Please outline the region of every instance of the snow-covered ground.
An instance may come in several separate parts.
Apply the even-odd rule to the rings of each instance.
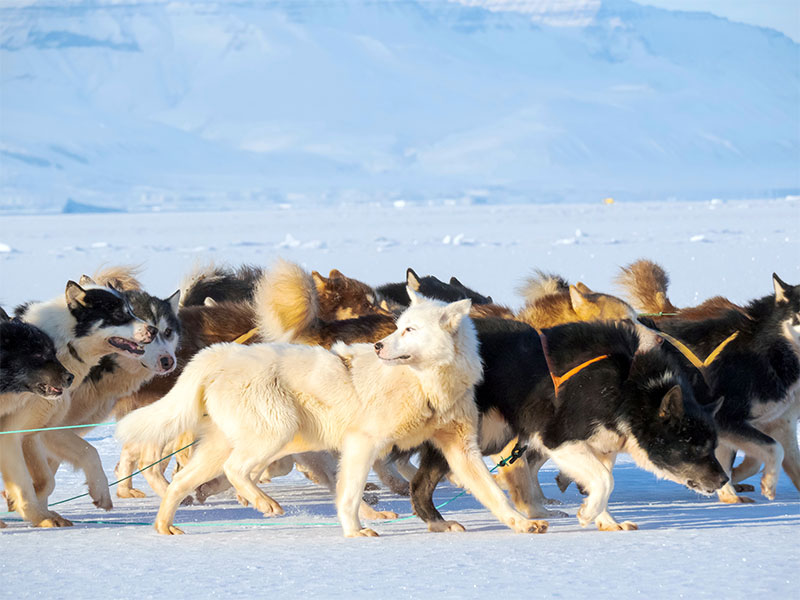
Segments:
[[[656,478],[623,459],[615,470],[616,487],[611,499],[611,513],[639,524],[640,531],[612,533],[580,528],[574,516],[581,499],[573,487],[561,496],[553,482],[554,467],[548,463],[541,476],[547,496],[561,499],[569,518],[552,520],[550,532],[542,536],[514,535],[467,495],[443,509],[468,527],[462,534],[430,534],[417,519],[374,525],[380,539],[342,539],[329,495],[295,473],[270,483],[266,489],[288,510],[285,516],[267,520],[229,496],[213,498],[205,506],[180,508],[177,522],[215,525],[188,528],[185,537],[159,537],[150,526],[79,523],[66,530],[36,530],[15,521],[0,533],[0,596],[17,597],[300,597],[478,597],[505,592],[553,597],[626,598],[637,596],[666,597],[789,598],[798,593],[800,551],[800,497],[785,475],[780,478],[777,500],[770,502],[755,494],[757,505],[727,506]],[[334,267],[373,284],[402,279],[407,266],[447,279],[452,275],[496,300],[518,306],[514,288],[532,267],[553,271],[598,289],[613,291],[612,280],[618,266],[644,256],[659,260],[672,274],[671,299],[678,305],[689,305],[719,293],[739,302],[770,293],[773,270],[790,283],[800,283],[800,199],[736,202],[482,206],[442,205],[337,206],[328,208],[278,207],[258,212],[217,212],[34,216],[4,216],[0,225],[0,304],[7,307],[28,299],[42,299],[62,293],[64,283],[107,263],[142,264],[142,280],[151,292],[166,296],[174,291],[182,274],[199,261],[269,264],[278,255],[324,272]],[[85,497],[57,508],[70,519],[152,523],[159,502],[152,495],[140,500],[116,500],[112,513],[100,513]],[[110,428],[97,429],[87,438],[100,449],[110,480],[118,449]],[[82,475],[62,470],[52,500],[56,501],[84,491]],[[380,491],[380,507],[409,515],[408,500]],[[435,498],[442,501],[458,493],[451,485],[441,485]]]

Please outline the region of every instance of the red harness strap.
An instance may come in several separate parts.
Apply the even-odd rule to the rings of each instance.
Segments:
[[[547,338],[540,329],[536,329],[539,336],[544,356],[550,376],[554,386],[555,397],[558,398],[559,388],[571,378],[590,365],[596,362],[609,358],[609,355],[600,355],[584,362],[568,371],[561,376],[555,375],[548,348]]]

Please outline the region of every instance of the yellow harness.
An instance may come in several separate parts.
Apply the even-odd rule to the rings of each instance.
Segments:
[[[239,344],[243,344],[249,340],[253,337],[258,334],[258,328],[254,328],[249,331],[233,340],[233,343]]]
[[[666,340],[671,344],[694,366],[703,373],[705,369],[713,363],[719,356],[726,346],[738,336],[738,332],[735,332],[718,345],[708,356],[705,360],[702,360],[687,347],[684,343],[670,335],[658,330],[657,334]]]

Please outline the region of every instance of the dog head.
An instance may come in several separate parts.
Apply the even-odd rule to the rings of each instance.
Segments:
[[[54,343],[50,337],[37,327],[17,319],[9,319],[5,312],[0,309],[0,392],[9,393],[30,392],[45,398],[54,399],[61,397],[63,391],[71,386],[74,378],[57,359]]]
[[[388,364],[427,365],[452,363],[456,355],[458,338],[471,335],[475,338],[474,327],[468,317],[471,305],[470,299],[463,299],[449,304],[427,299],[417,293],[409,286],[407,290],[412,305],[398,317],[396,331],[374,345],[378,357]]]
[[[314,270],[311,275],[318,295],[321,313],[320,319],[327,321],[350,319],[370,314],[383,314],[390,315],[388,308],[384,309],[381,305],[382,298],[368,285],[360,281],[345,276],[339,271],[333,268],[327,278]]]
[[[711,494],[727,482],[728,478],[715,456],[717,434],[713,416],[721,405],[722,399],[712,405],[704,407],[697,403],[688,384],[671,368],[665,368],[660,360],[654,361],[650,355],[659,354],[658,349],[635,358],[631,376],[623,386],[627,405],[632,416],[630,424],[631,434],[635,442],[635,450],[631,451],[636,462],[660,476],[704,494]],[[649,372],[647,379],[643,378],[648,365],[641,366],[641,361],[658,364],[658,368]]]
[[[178,345],[181,327],[177,314],[180,296],[180,290],[163,300],[141,291],[131,291],[124,294],[129,302],[134,314],[140,319],[156,330],[151,342],[144,347],[144,353],[137,358],[144,367],[159,375],[165,375],[173,371],[176,366],[176,350]]]
[[[484,296],[465,286],[454,277],[450,278],[450,284],[446,283],[431,275],[420,277],[410,267],[407,271],[406,283],[407,287],[420,294],[426,297],[436,299],[445,302],[454,302],[463,299],[469,299],[476,304],[487,304],[492,303],[491,297]]]
[[[569,286],[570,299],[573,309],[578,317],[582,321],[625,320],[635,321],[638,316],[634,308],[619,298],[606,294],[594,292],[579,281],[576,285]]]
[[[773,273],[773,284],[775,292],[775,299],[776,307],[779,311],[781,316],[781,325],[785,336],[794,344],[796,348],[800,349],[800,285],[793,286],[786,283]]]
[[[143,346],[151,342],[158,331],[134,315],[129,302],[125,295],[112,288],[93,285],[82,287],[73,281],[68,281],[65,292],[66,304],[75,322],[73,336],[78,339],[95,337],[104,339],[111,352],[123,355],[142,356],[145,351]]]

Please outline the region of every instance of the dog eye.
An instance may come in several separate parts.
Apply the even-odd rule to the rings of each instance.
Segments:
[[[163,333],[164,336],[168,338],[172,336],[173,332],[174,331],[170,328],[167,328]]]
[[[414,331],[414,328],[409,326],[405,328],[404,333],[410,332]]]

